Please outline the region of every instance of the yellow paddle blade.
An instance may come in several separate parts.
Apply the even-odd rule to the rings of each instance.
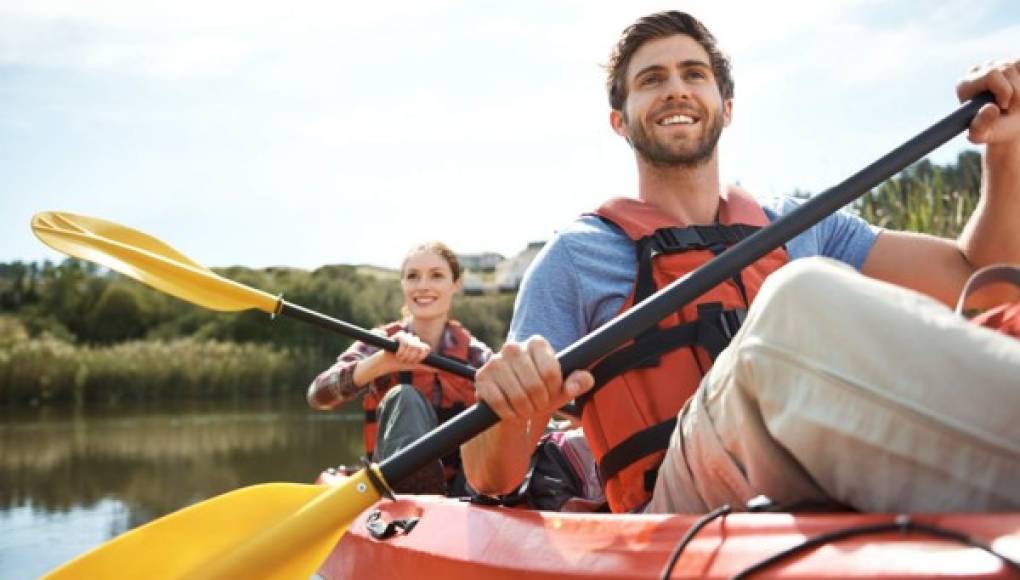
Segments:
[[[136,230],[102,219],[63,212],[41,212],[32,217],[32,229],[36,236],[47,245],[65,254],[105,266],[159,290],[207,308],[220,311],[236,311],[254,308],[272,314],[277,313],[281,299],[259,290],[223,278],[157,239]]]
[[[246,487],[196,504],[127,532],[49,573],[45,580],[100,578],[112,580],[181,578],[230,580],[237,579],[307,579],[316,571],[353,520],[381,497],[363,470],[338,486],[273,483]]]

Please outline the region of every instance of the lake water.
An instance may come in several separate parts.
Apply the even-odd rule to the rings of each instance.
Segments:
[[[241,404],[221,403],[158,408],[72,411],[55,409],[0,410],[0,579],[16,580],[33,578],[127,530],[201,500],[256,483],[276,481],[311,483],[325,466],[355,462],[362,452],[360,405],[353,405],[345,412],[312,411],[299,395],[285,399]]]

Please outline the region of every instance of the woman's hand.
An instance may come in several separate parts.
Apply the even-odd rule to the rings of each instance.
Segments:
[[[380,351],[385,366],[391,372],[422,370],[427,367],[420,364],[429,354],[431,350],[430,346],[415,335],[404,331],[399,331],[390,337],[398,343],[398,348],[396,352]]]
[[[360,362],[354,367],[353,380],[356,385],[363,386],[368,385],[377,378],[381,376],[403,371],[429,370],[427,366],[420,364],[428,355],[431,349],[428,344],[415,335],[403,331],[399,331],[390,337],[398,343],[398,350],[394,353],[381,349]]]

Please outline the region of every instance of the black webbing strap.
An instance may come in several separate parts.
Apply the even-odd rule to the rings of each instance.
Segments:
[[[652,263],[652,259],[655,249],[653,237],[646,237],[636,241],[635,245],[637,262],[638,266],[634,292],[634,304],[638,304],[656,291],[656,285],[653,276]]]
[[[627,371],[647,366],[649,362],[657,363],[660,356],[677,349],[696,345],[702,347],[713,361],[728,345],[730,340],[739,328],[746,314],[744,309],[723,310],[721,303],[698,304],[698,320],[692,322],[663,329],[657,328],[636,339],[632,344],[609,355],[591,369],[596,385],[590,390],[576,399],[576,405],[583,413],[586,403],[609,381]]]
[[[698,336],[699,321],[662,329],[655,332],[610,355],[601,361],[591,369],[597,386],[601,386],[617,376],[640,365],[649,358],[656,358],[672,350],[695,344]]]
[[[634,294],[634,304],[638,303],[650,296],[657,290],[653,275],[652,260],[659,255],[666,255],[695,250],[710,250],[717,255],[730,246],[758,231],[759,227],[742,224],[662,228],[656,230],[650,235],[636,241],[635,245],[638,268]],[[747,305],[747,294],[738,272],[733,278]],[[654,327],[636,336],[639,339],[656,331]],[[653,359],[648,363],[653,366],[658,363]]]
[[[669,254],[693,250],[709,249],[715,246],[729,246],[735,244],[759,230],[760,228],[743,224],[692,226],[682,228],[661,228],[657,230],[649,237],[654,240],[655,254]]]
[[[713,362],[723,350],[727,347],[746,317],[746,309],[740,309],[724,310],[719,302],[698,304],[698,314],[696,344],[705,350]]]
[[[629,370],[640,367],[649,360],[653,361],[657,364],[659,356],[674,349],[694,345],[698,330],[698,322],[694,322],[663,329],[658,329],[637,339],[630,345],[611,354],[590,369],[595,380],[593,388],[575,399],[576,404],[583,414],[586,405],[596,393],[612,379]]]
[[[597,466],[603,482],[607,481],[620,471],[640,459],[658,451],[665,450],[668,446],[671,435],[677,424],[677,420],[675,417],[667,421],[662,422],[633,434],[618,445],[607,452]],[[645,477],[646,492],[650,480],[654,486],[654,478]]]
[[[443,424],[466,409],[464,402],[454,402],[449,408],[439,407],[434,407],[437,415],[438,423]]]

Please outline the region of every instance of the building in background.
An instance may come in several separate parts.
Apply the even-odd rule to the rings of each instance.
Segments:
[[[489,252],[478,254],[457,255],[463,270],[464,288],[465,294],[479,294],[517,291],[525,271],[545,243],[544,241],[530,242],[523,251],[508,259],[497,253]]]

